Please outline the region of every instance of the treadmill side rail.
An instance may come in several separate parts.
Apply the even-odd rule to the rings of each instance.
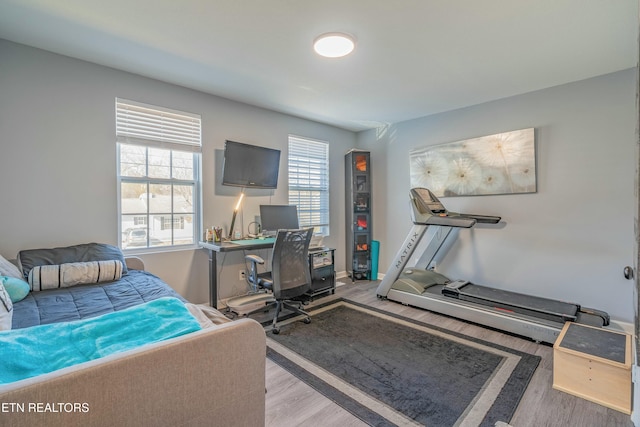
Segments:
[[[414,295],[392,289],[387,296],[390,300],[454,317],[485,326],[527,337],[537,342],[554,343],[561,330],[563,323],[558,323],[537,319],[529,319],[524,316],[514,316],[507,313],[498,312],[489,308],[446,297],[426,297],[422,295]]]
[[[459,298],[460,289],[470,283],[469,281],[463,280],[457,280],[447,283],[442,290],[442,294],[450,297]]]

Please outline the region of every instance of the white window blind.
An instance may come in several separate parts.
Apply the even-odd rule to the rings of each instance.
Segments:
[[[117,142],[135,144],[139,144],[178,149],[185,151],[201,151],[201,117],[197,115],[149,105],[133,101],[116,98],[116,130]]]
[[[290,135],[289,137],[288,160],[289,203],[297,205],[300,227],[314,227],[315,231],[325,235],[329,235],[329,176],[328,143]]]

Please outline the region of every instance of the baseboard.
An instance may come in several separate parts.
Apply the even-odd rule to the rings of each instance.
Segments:
[[[632,408],[632,412],[630,416],[631,420],[635,427],[640,427],[640,384],[638,378],[638,373],[640,369],[636,363],[632,367],[632,381],[633,387]],[[634,352],[633,352],[635,357],[635,350]]]
[[[634,326],[632,323],[626,322],[621,321],[611,320],[609,325],[608,327],[609,329],[629,334],[633,336],[634,334]]]

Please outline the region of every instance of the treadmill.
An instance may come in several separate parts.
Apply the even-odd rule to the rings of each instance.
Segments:
[[[437,197],[427,188],[414,188],[410,190],[413,226],[376,291],[378,297],[444,314],[530,338],[538,342],[554,343],[566,321],[598,327],[608,326],[610,319],[606,312],[582,307],[578,304],[533,296],[475,284],[462,280],[453,281],[434,271],[434,267],[443,257],[461,229],[474,227],[477,223],[494,224],[500,223],[501,217],[458,213],[447,211]]]

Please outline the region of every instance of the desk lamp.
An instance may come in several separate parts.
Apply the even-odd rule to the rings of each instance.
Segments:
[[[228,239],[231,240],[233,239],[234,227],[237,213],[241,205],[244,196],[244,192],[241,192],[237,203],[234,209],[231,223],[228,236]]]

